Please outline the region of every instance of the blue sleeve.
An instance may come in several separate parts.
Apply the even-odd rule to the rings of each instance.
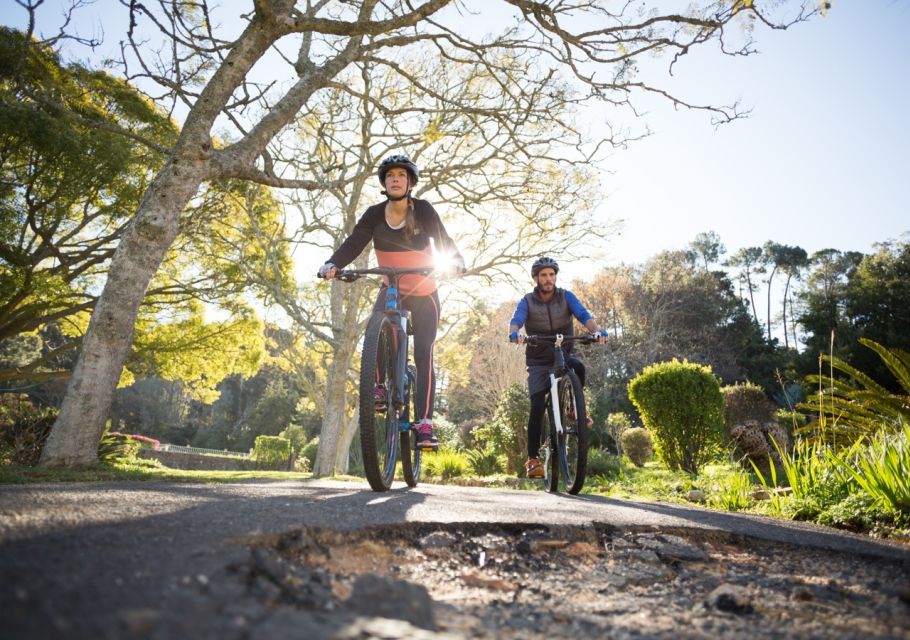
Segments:
[[[525,325],[528,315],[528,306],[527,301],[523,296],[518,304],[511,320],[510,321],[510,326],[515,325],[520,328]]]
[[[566,301],[570,311],[577,320],[583,325],[592,318],[592,314],[588,311],[571,291],[566,290],[565,293]]]

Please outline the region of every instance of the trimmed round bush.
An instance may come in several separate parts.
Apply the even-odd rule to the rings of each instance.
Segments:
[[[639,412],[643,423],[655,440],[658,455],[671,470],[682,470],[695,475],[704,464],[716,457],[724,439],[724,404],[719,382],[708,366],[674,360],[648,366],[629,383],[629,397]]]
[[[652,459],[654,452],[652,439],[649,433],[646,429],[639,427],[635,427],[624,430],[620,435],[621,445],[623,452],[635,466],[641,467],[647,462]]]

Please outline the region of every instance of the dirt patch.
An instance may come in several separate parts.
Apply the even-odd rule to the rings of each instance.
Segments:
[[[750,638],[910,638],[910,568],[904,563],[756,541],[734,535],[690,530],[617,529],[606,525],[552,528],[532,525],[423,525],[384,526],[352,532],[312,528],[242,540],[251,549],[248,561],[230,567],[274,620],[308,613],[319,617],[342,613],[354,621],[335,637],[468,637],[491,638],[583,637]]]

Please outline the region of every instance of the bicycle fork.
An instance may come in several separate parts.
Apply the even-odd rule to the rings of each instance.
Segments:
[[[407,411],[408,394],[406,390],[408,381],[407,361],[408,355],[408,335],[407,331],[408,315],[408,310],[395,310],[393,314],[387,311],[395,327],[396,345],[396,359],[393,377],[394,387],[391,394],[392,398],[392,405],[395,409],[397,415],[400,419]],[[410,428],[410,422],[399,419],[399,430],[406,431]]]
[[[558,380],[555,374],[551,371],[550,376],[550,396],[553,413],[553,420],[555,429],[558,436],[564,433],[561,417],[560,404],[558,390]]]

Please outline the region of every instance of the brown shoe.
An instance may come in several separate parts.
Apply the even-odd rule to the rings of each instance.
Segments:
[[[528,478],[540,479],[545,477],[545,471],[538,458],[530,458],[524,463]]]

